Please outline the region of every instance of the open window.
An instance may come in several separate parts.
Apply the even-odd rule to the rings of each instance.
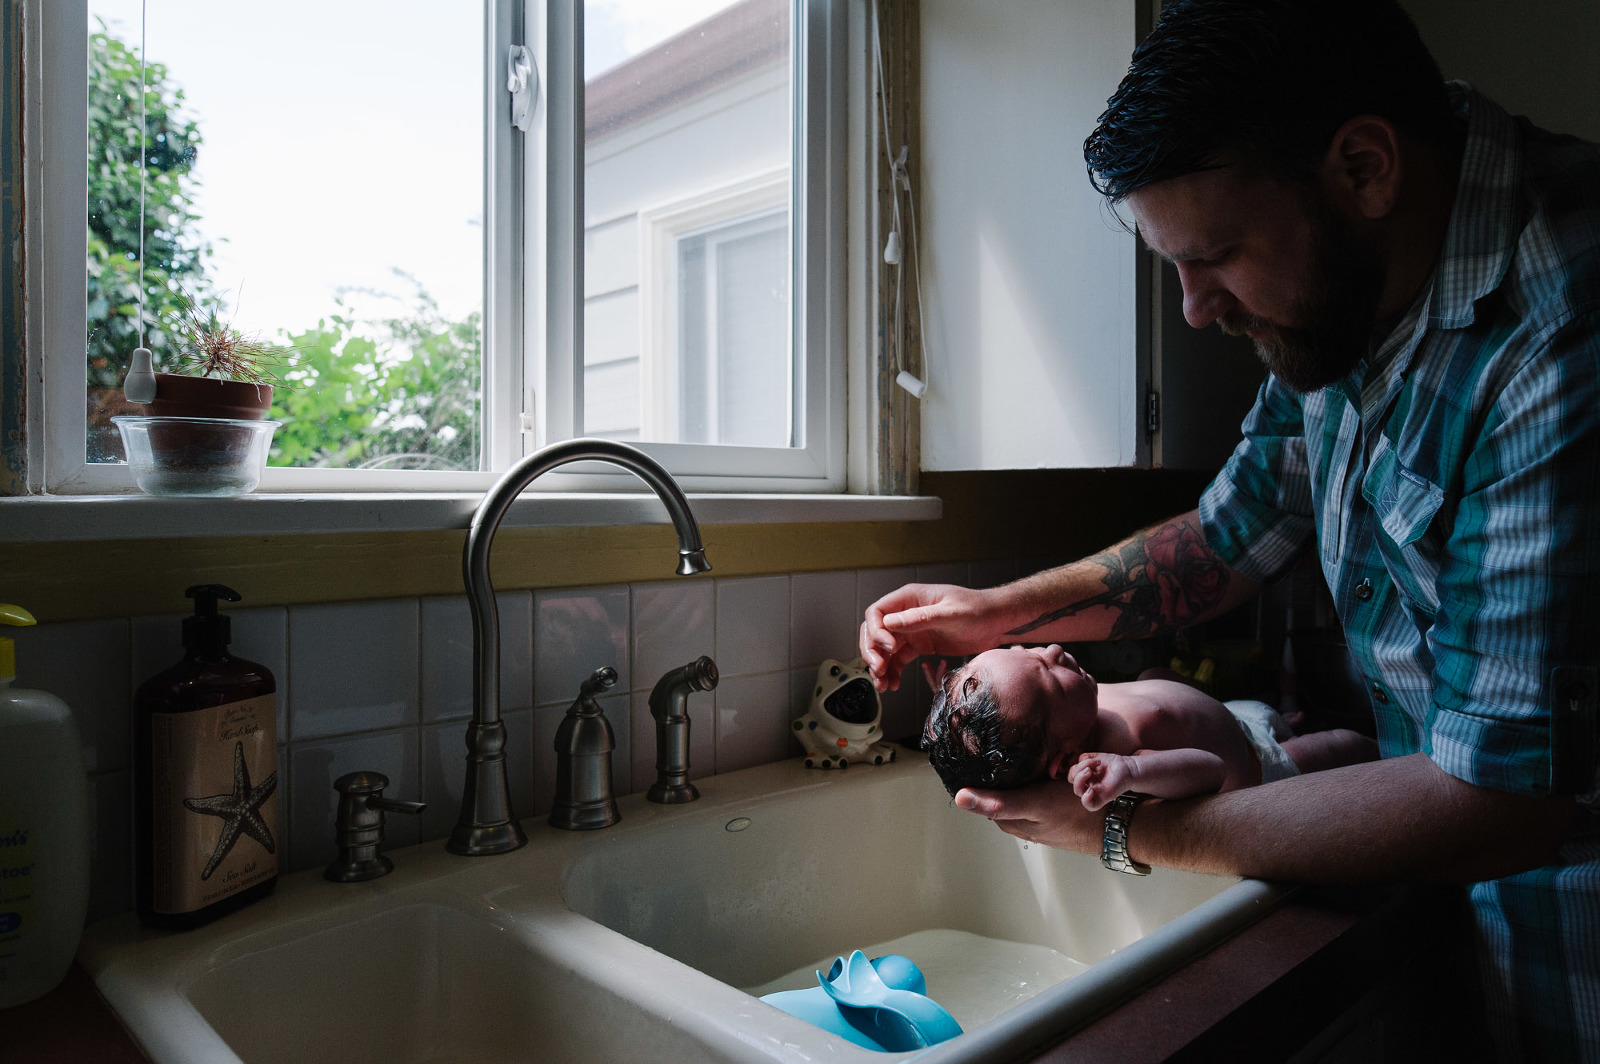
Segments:
[[[169,369],[180,317],[196,307],[284,350],[273,416],[282,420],[262,490],[477,490],[534,446],[582,434],[634,440],[698,490],[838,491],[844,487],[842,125],[844,6],[819,0],[599,0],[469,5],[277,3],[266,8],[191,0],[53,0],[43,5],[43,274],[44,490],[63,493],[131,490],[112,427],[128,357],[141,339]],[[579,472],[547,485],[570,488],[614,482]]]

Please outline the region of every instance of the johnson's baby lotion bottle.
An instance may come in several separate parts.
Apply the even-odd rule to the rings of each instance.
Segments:
[[[76,951],[85,920],[89,885],[89,828],[86,772],[79,730],[67,705],[47,692],[15,688],[15,652],[13,639],[0,638],[0,1009],[32,1000],[55,988],[66,975]],[[33,625],[34,617],[19,607],[0,603],[0,625]]]

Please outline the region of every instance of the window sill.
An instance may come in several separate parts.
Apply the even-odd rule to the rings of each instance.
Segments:
[[[424,531],[467,527],[482,493],[380,494],[258,494],[228,499],[159,498],[145,495],[12,497],[0,499],[0,542],[54,542],[232,536]],[[701,525],[938,520],[942,514],[941,499],[931,496],[689,494],[692,513]],[[516,500],[502,523],[503,527],[572,527],[665,524],[669,521],[660,501],[648,493],[569,494],[529,492]]]

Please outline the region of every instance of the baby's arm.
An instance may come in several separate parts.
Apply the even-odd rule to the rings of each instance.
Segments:
[[[1126,791],[1133,790],[1159,798],[1178,799],[1217,792],[1224,783],[1226,769],[1222,758],[1208,751],[1191,748],[1169,750],[1141,750],[1132,756],[1103,753],[1084,753],[1068,772],[1068,779],[1087,810],[1097,811]]]

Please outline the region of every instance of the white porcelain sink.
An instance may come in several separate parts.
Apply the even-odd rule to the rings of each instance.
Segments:
[[[1282,893],[1265,883],[1160,871],[1145,879],[1107,873],[1095,859],[1028,846],[951,806],[931,769],[912,756],[896,764],[820,773],[790,762],[702,780],[700,802],[658,807],[637,796],[621,800],[623,823],[598,832],[568,833],[528,819],[529,845],[513,854],[483,858],[452,857],[439,842],[391,852],[397,871],[371,884],[334,885],[314,871],[284,878],[274,897],[200,930],[172,935],[145,931],[128,915],[91,927],[79,956],[111,1004],[157,1064],[339,1060],[340,1064],[653,1060],[891,1062],[908,1056],[864,1050],[756,1000],[760,993],[815,985],[814,970],[853,950],[904,953],[924,968],[930,995],[950,1009],[967,1033],[918,1056],[917,1060],[1012,1060],[1058,1037],[1264,914]]]

